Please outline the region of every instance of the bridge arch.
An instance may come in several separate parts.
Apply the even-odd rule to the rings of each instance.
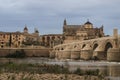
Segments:
[[[105,46],[105,51],[107,52],[108,49],[113,47],[113,45],[109,42],[107,42]]]
[[[61,49],[62,50],[64,50],[63,46]]]
[[[110,48],[114,47],[114,41],[112,40],[107,39],[105,42],[103,42],[104,51],[106,51]]]
[[[98,47],[98,43],[95,43],[93,46],[93,51]]]
[[[109,48],[113,48],[114,46],[114,41],[112,40],[108,40],[110,39],[106,40],[107,41],[103,42],[102,46],[103,44],[104,50],[104,56],[106,60],[107,58],[107,52]]]
[[[95,41],[92,43],[92,47],[93,51],[99,46],[99,42],[98,44],[99,41]]]
[[[85,44],[83,44],[81,48],[82,49],[87,45]]]

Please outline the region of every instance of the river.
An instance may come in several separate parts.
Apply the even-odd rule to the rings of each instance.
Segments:
[[[73,71],[77,69],[78,68],[79,68],[83,70],[90,70],[99,69],[99,70],[101,74],[105,75],[105,76],[110,78],[110,80],[120,80],[120,62],[116,62],[100,61],[92,61],[91,59],[91,61],[75,60],[69,60],[71,59],[63,60],[52,59],[44,58],[39,58],[33,57],[31,58],[16,59],[14,58],[15,59],[11,58],[0,58],[0,62],[3,63],[8,62],[23,63],[27,63],[36,64],[36,63],[41,64],[45,63],[48,64],[56,64],[66,66],[68,67],[70,71]]]

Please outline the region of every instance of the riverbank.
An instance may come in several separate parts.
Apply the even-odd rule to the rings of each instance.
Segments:
[[[19,74],[20,73],[29,73],[31,75],[35,75],[39,74],[40,75],[45,74],[49,74],[62,75],[60,74],[67,75],[65,74],[69,75],[86,76],[86,75],[89,76],[94,76],[99,77],[101,76],[106,77],[110,77],[110,80],[118,80],[120,79],[120,63],[118,62],[99,61],[91,61],[75,60],[60,60],[45,58],[39,58],[33,57],[31,58],[21,58],[23,59],[15,58],[0,58],[0,71],[1,75],[5,73]],[[77,72],[73,73],[74,71],[78,71]],[[73,71],[72,73],[69,71]],[[30,79],[26,79],[24,80],[28,80]],[[89,80],[91,79],[87,79],[85,80]],[[63,68],[66,67],[67,69]],[[119,79],[115,79],[118,78],[119,78]],[[61,79],[56,79],[59,80]],[[62,80],[64,80],[63,78]],[[82,80],[81,78],[80,80]],[[96,78],[95,80],[97,80]],[[85,71],[86,70],[88,71]],[[83,72],[84,71],[86,72]],[[111,78],[112,76],[112,79]]]
[[[109,80],[109,78],[102,78],[101,76],[101,78],[97,76],[93,76],[87,75],[82,76],[75,74],[52,74],[48,73],[44,74],[38,74],[24,73],[0,73],[0,80]]]
[[[109,80],[107,79],[106,79],[104,75],[100,74],[99,75],[99,70],[90,70],[84,71],[78,68],[78,69],[73,72],[70,72],[68,69],[69,65],[68,67],[66,63],[66,66],[55,65],[45,64],[19,64],[11,62],[8,63],[1,63],[0,66],[0,80],[100,80],[98,79]]]

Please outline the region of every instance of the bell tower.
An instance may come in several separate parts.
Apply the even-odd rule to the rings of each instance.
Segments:
[[[67,23],[66,19],[64,19],[63,26],[63,34],[67,33],[66,32],[67,27]]]
[[[26,25],[25,25],[24,29],[24,33],[28,33],[28,29]]]
[[[64,26],[68,24],[67,23],[66,19],[64,19],[64,23],[63,24]]]

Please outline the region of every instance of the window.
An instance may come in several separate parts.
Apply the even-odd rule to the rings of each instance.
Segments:
[[[4,42],[1,42],[1,44],[4,44]]]
[[[3,38],[5,38],[5,35],[3,35]]]

